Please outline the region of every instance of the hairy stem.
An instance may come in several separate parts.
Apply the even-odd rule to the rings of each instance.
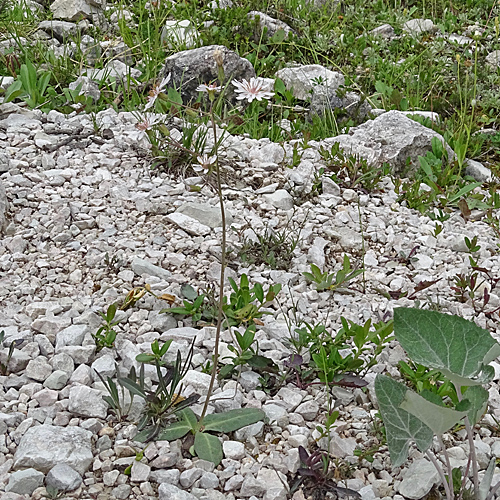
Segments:
[[[428,450],[427,450],[426,454],[437,470],[440,477],[445,490],[447,500],[454,500],[454,494],[453,489],[450,490],[449,486],[446,479],[445,475],[441,466],[438,462],[433,454]]]
[[[213,389],[217,372],[219,353],[220,336],[223,318],[224,279],[225,275],[226,259],[226,224],[225,211],[222,192],[222,186],[220,172],[219,161],[217,155],[217,143],[216,126],[213,113],[213,104],[211,100],[210,112],[214,138],[215,155],[216,157],[215,165],[217,189],[221,213],[222,229],[221,254],[221,268],[219,288],[219,294],[218,315],[214,349],[213,364],[210,382],[203,408],[200,418],[199,423],[201,425],[206,414]]]

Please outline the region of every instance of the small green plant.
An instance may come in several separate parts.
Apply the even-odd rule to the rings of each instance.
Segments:
[[[258,282],[251,288],[246,274],[242,274],[239,285],[231,278],[228,279],[233,290],[229,297],[224,296],[222,310],[225,317],[224,324],[228,326],[236,326],[250,324],[262,324],[259,318],[266,314],[262,309],[272,302],[281,289],[281,284],[272,285],[265,294],[263,288]],[[206,294],[199,294],[188,284],[181,286],[181,292],[186,299],[182,301],[184,306],[162,309],[160,313],[178,314],[192,316],[194,324],[202,320],[209,323],[213,322],[217,314],[216,304],[211,304]]]
[[[241,248],[238,252],[238,256],[243,263],[250,265],[259,265],[264,264],[272,269],[289,269],[293,258],[293,253],[297,246],[300,240],[300,227],[297,231],[289,226],[294,219],[293,215],[286,224],[284,228],[280,230],[274,230],[266,226],[263,233],[259,233],[253,229],[252,225],[247,225],[255,234],[257,241],[244,237]]]
[[[304,272],[303,276],[310,281],[315,283],[316,290],[320,291],[329,290],[334,291],[342,287],[359,275],[363,273],[363,269],[352,269],[349,257],[345,253],[343,260],[343,264],[341,269],[335,273],[322,272],[319,267],[312,263],[310,264],[311,272]]]
[[[380,410],[386,429],[389,451],[394,466],[401,466],[407,460],[409,443],[414,442],[419,450],[427,455],[438,471],[447,500],[463,497],[466,477],[461,477],[459,495],[456,494],[454,478],[458,474],[452,469],[447,451],[443,444],[442,435],[460,423],[465,424],[469,449],[469,463],[465,475],[472,471],[473,498],[480,500],[492,500],[500,486],[500,482],[491,488],[496,461],[495,457],[491,460],[482,480],[479,482],[479,472],[474,441],[474,427],[486,410],[489,394],[482,386],[493,380],[494,368],[488,364],[500,355],[500,346],[487,331],[462,318],[437,312],[406,308],[396,308],[394,315],[395,336],[414,363],[423,365],[432,370],[438,370],[455,388],[457,399],[452,407],[446,406],[444,399],[434,392],[424,390],[420,395],[409,389],[403,384],[385,375],[378,374],[374,383]],[[430,452],[436,434],[442,456]]]
[[[126,419],[132,407],[134,397],[134,393],[128,390],[129,398],[128,406],[126,403],[125,392],[125,387],[120,383],[120,391],[114,381],[111,377],[106,377],[106,379],[98,372],[96,372],[108,392],[109,395],[102,396],[103,400],[108,404],[111,410],[115,415],[118,421]],[[127,377],[129,379],[134,383],[137,381],[137,377],[135,367],[132,367]],[[140,377],[144,377],[143,372]]]
[[[23,340],[22,339],[18,339],[12,341],[9,346],[9,349],[7,354],[5,363],[0,362],[0,374],[4,376],[8,374],[8,366],[14,352],[14,350],[18,345],[22,344]],[[3,342],[5,337],[5,331],[2,330],[0,333],[0,346],[3,346]]]
[[[234,334],[237,346],[229,344],[228,349],[235,355],[227,358],[231,359],[231,363],[224,365],[219,372],[219,377],[224,378],[233,373],[239,366],[248,365],[257,372],[263,369],[276,372],[279,370],[274,362],[269,358],[258,354],[258,345],[254,349],[256,325],[249,325],[243,335],[235,329]]]
[[[320,148],[319,152],[326,164],[326,171],[332,172],[331,179],[341,186],[347,188],[360,188],[366,192],[371,192],[377,189],[378,185],[384,176],[390,172],[390,167],[386,164],[379,168],[375,168],[371,165],[369,165],[366,159],[352,155],[346,155],[340,148],[340,144],[336,141],[329,150],[323,147]]]
[[[420,394],[424,392],[432,392],[442,398],[447,398],[456,405],[458,402],[457,395],[452,383],[444,378],[442,374],[437,370],[432,370],[421,364],[416,364],[410,360],[408,363],[404,361],[399,361],[398,368],[403,378],[409,383],[410,387]]]
[[[298,477],[290,489],[293,494],[301,485],[315,492],[314,498],[326,498],[327,492],[332,492],[341,496],[356,498],[362,498],[357,492],[348,488],[338,486],[335,480],[335,469],[331,467],[331,461],[327,452],[317,450],[310,454],[301,446],[299,446],[299,455],[301,463],[301,467],[297,470]]]
[[[93,333],[92,336],[96,344],[96,352],[100,352],[104,348],[110,348],[114,347],[114,343],[117,335],[116,331],[113,328],[121,321],[113,321],[115,317],[117,309],[117,304],[111,304],[107,309],[106,313],[99,312],[100,316],[103,318],[104,322],[94,335]]]
[[[193,455],[195,454],[200,458],[211,462],[218,466],[223,458],[222,444],[218,437],[209,432],[229,433],[244,427],[265,419],[265,413],[261,410],[253,408],[246,408],[231,410],[223,413],[206,415],[201,423],[190,408],[185,408],[176,412],[177,422],[172,423],[160,432],[157,439],[170,441],[182,438],[191,432],[194,436],[194,443],[190,451]]]
[[[172,341],[168,341],[160,347],[156,340],[151,345],[152,352],[137,355],[136,360],[142,363],[154,364],[159,385],[153,390],[147,389],[145,385],[144,370],[142,365],[138,381],[128,377],[118,379],[119,384],[129,390],[129,392],[144,399],[145,407],[138,425],[139,433],[134,440],[141,442],[147,442],[156,438],[161,430],[167,425],[171,416],[176,412],[193,404],[199,399],[199,395],[194,395],[184,398],[179,394],[182,390],[182,379],[190,368],[194,345],[193,343],[183,364],[180,351],[178,351],[174,366],[167,366],[163,359]]]
[[[18,78],[10,85],[5,94],[4,102],[10,102],[17,98],[23,99],[31,109],[41,106],[48,100],[45,94],[51,78],[51,71],[45,71],[39,76],[36,69],[31,61],[27,60],[26,64],[22,64],[19,73]]]

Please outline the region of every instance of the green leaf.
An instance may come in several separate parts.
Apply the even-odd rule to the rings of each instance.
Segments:
[[[471,407],[468,411],[468,417],[470,422],[473,427],[476,423],[480,420],[482,416],[486,411],[489,397],[489,394],[487,390],[480,386],[472,386],[467,388],[463,395],[464,400],[470,401]]]
[[[422,364],[428,367],[438,369],[443,375],[461,386],[481,385],[489,381],[494,374],[494,370],[485,364],[500,355],[500,345],[491,336],[489,332],[462,318],[433,311],[407,308],[396,308],[394,315],[394,328],[396,338],[414,362]]]
[[[173,441],[181,438],[191,431],[191,427],[188,422],[184,421],[179,421],[171,424],[159,432],[156,440],[162,440]]]
[[[182,286],[181,284],[180,290],[181,294],[187,299],[191,301],[193,301],[198,297],[198,293],[196,291],[191,285],[187,284],[183,284]]]
[[[231,432],[265,419],[266,415],[262,410],[254,408],[243,408],[228,411],[224,413],[207,415],[203,422],[204,430],[210,431],[225,432],[223,433]]]
[[[486,500],[487,497],[490,491],[491,484],[493,479],[494,471],[495,471],[496,459],[492,458],[489,463],[488,467],[482,479],[478,489],[478,500]]]
[[[7,88],[4,98],[4,103],[10,102],[17,98],[19,95],[23,94],[22,83],[19,79],[15,81]]]
[[[192,409],[188,408],[186,408],[182,410],[177,412],[177,415],[179,419],[187,423],[193,431],[197,429],[198,425],[198,421],[196,416]]]
[[[117,379],[121,386],[126,388],[130,393],[146,399],[146,398],[148,394],[139,385],[128,378],[121,377]]]
[[[216,436],[202,432],[197,432],[195,436],[194,445],[194,449],[197,455],[201,459],[206,460],[215,464],[215,466],[219,465],[222,460],[223,456],[222,444]]]
[[[253,291],[254,292],[257,299],[260,303],[263,303],[264,301],[264,293],[262,285],[260,283],[256,283],[254,286]]]
[[[463,418],[467,415],[467,411],[459,411],[439,405],[434,404],[413,391],[407,389],[403,401],[400,403],[399,408],[406,411],[417,418],[431,429],[437,435],[441,435],[454,427]]]
[[[149,363],[155,360],[156,359],[154,355],[145,353],[142,353],[136,356],[136,361],[143,363]]]
[[[392,462],[395,467],[402,465],[408,457],[408,447],[411,442],[415,442],[420,451],[424,452],[432,445],[433,434],[432,430],[417,418],[399,407],[403,401],[408,390],[404,385],[386,376],[378,374],[375,380],[375,390],[382,418],[386,429],[387,441]]]

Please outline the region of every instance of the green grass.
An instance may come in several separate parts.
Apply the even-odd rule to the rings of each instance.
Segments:
[[[500,82],[500,71],[488,68],[483,60],[487,53],[500,48],[498,37],[500,8],[496,0],[384,0],[350,1],[342,8],[332,8],[331,1],[323,8],[314,9],[304,0],[239,0],[229,9],[211,9],[209,0],[187,1],[172,5],[163,1],[158,8],[146,9],[146,0],[131,2],[122,0],[109,3],[118,10],[125,9],[132,13],[133,23],[119,21],[116,35],[130,48],[134,61],[133,66],[143,72],[139,85],[155,80],[166,57],[187,47],[180,45],[169,48],[161,43],[160,36],[165,20],[190,19],[200,34],[200,44],[223,44],[251,61],[260,77],[273,77],[276,71],[292,62],[306,64],[317,63],[342,72],[346,79],[346,89],[362,93],[374,105],[388,109],[413,110],[433,110],[443,118],[436,130],[443,133],[459,155],[460,164],[465,157],[492,162],[500,161],[499,135],[472,135],[483,127],[499,128],[500,100],[496,91]],[[308,120],[304,113],[294,111],[295,100],[280,93],[281,105],[270,110],[257,105],[245,110],[242,123],[231,122],[230,133],[247,133],[256,138],[269,137],[276,142],[295,138],[320,139],[341,131],[328,115],[322,120]],[[58,58],[39,42],[33,46],[24,45],[16,52],[16,60],[9,54],[0,56],[0,75],[17,76],[17,68],[29,60],[40,72],[48,69],[51,73],[50,84],[59,95],[90,64],[88,53],[78,50]],[[50,10],[36,14],[21,7],[10,8],[8,4],[0,3],[0,38],[32,37],[39,20],[51,18]],[[444,32],[463,35],[475,22],[482,31],[469,46],[451,45],[439,35],[401,36],[404,22],[418,17],[429,18]],[[87,107],[86,111],[97,111],[113,105],[118,110],[136,111],[145,103],[148,86],[122,94],[124,98],[114,101],[125,90],[118,84],[100,82],[102,93],[100,102]],[[256,22],[246,17],[250,10],[259,10],[286,22],[295,32],[287,38],[277,35],[271,38],[257,31]],[[394,27],[398,38],[391,41],[369,35],[369,30],[388,22]],[[96,28],[88,32],[97,42],[115,38]],[[283,117],[291,120],[292,132],[286,133],[277,124]],[[105,60],[96,60],[94,67],[103,67]],[[60,106],[61,99],[53,98],[53,107]],[[79,46],[79,35],[74,41]]]

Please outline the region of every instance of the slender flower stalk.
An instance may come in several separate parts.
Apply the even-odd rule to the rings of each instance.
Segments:
[[[172,74],[168,74],[161,82],[160,84],[156,84],[150,92],[148,96],[148,101],[146,105],[145,106],[144,110],[147,110],[153,106],[158,96],[162,93],[165,88],[165,87],[169,82]]]
[[[219,295],[218,314],[213,359],[213,364],[210,381],[206,397],[199,421],[199,425],[201,426],[206,415],[208,407],[215,383],[216,376],[219,357],[220,339],[223,317],[224,280],[226,264],[226,220],[224,203],[222,191],[222,185],[219,162],[217,155],[217,132],[213,108],[214,100],[210,98],[210,116],[212,125],[214,140],[214,149],[215,155],[211,157],[204,155],[201,159],[210,161],[209,165],[215,164],[216,181],[217,185],[217,191],[221,213],[222,230],[221,247],[221,267],[219,287]],[[198,161],[201,163],[199,156]]]
[[[275,95],[274,93],[270,88],[269,84],[263,79],[259,77],[252,77],[248,82],[245,78],[240,82],[235,80],[231,81],[236,88],[235,92],[239,94],[236,98],[240,101],[246,99],[250,104],[254,99],[260,101],[263,99],[268,99]]]

